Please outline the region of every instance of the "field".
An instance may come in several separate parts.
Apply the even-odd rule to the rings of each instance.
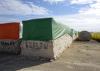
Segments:
[[[62,53],[61,57],[56,60],[52,62],[42,60],[38,61],[40,60],[36,60],[33,58],[31,59],[24,56],[6,55],[8,54],[0,54],[0,71],[100,71],[100,43],[95,41],[86,42],[74,41],[70,48],[68,48]]]

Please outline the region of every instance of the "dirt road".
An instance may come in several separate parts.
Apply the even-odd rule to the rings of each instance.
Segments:
[[[41,61],[30,59],[22,56],[18,56],[3,54],[4,55],[0,54],[0,71],[100,71],[100,43],[94,41],[86,42],[77,42],[79,41],[75,42],[77,41],[73,42],[73,43],[70,48],[66,49],[62,55],[61,56],[61,57],[54,61],[53,62]]]

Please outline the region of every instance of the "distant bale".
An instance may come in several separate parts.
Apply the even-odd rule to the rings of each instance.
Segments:
[[[100,32],[93,32],[92,34],[91,32],[92,38],[92,39],[97,41],[100,42]]]
[[[91,39],[91,33],[90,33],[86,31],[83,31],[79,33],[79,35],[78,40],[83,41],[90,41]]]

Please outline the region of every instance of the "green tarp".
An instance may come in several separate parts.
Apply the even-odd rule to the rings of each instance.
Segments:
[[[78,34],[78,32],[73,29],[71,29],[71,31],[70,35],[73,36],[73,35],[77,36]]]
[[[56,22],[54,22],[56,21],[51,18],[42,18],[40,19],[36,19],[24,21],[22,22],[23,24],[23,30],[22,39],[25,40],[39,40],[46,41],[56,39],[60,37],[65,34],[70,34],[68,35],[72,36],[71,29],[68,27],[64,25],[60,24]]]

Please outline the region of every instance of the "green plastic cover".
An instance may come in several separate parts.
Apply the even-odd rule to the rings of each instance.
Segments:
[[[77,31],[73,29],[70,30],[72,30],[72,34],[78,36],[78,31]]]
[[[64,25],[60,24],[56,22],[54,22],[56,21],[51,18],[42,18],[40,19],[36,19],[24,21],[22,22],[23,24],[23,30],[22,39],[25,40],[35,40],[46,41],[56,39],[60,37],[65,34],[69,34],[71,36],[72,35],[71,30],[70,28]]]

